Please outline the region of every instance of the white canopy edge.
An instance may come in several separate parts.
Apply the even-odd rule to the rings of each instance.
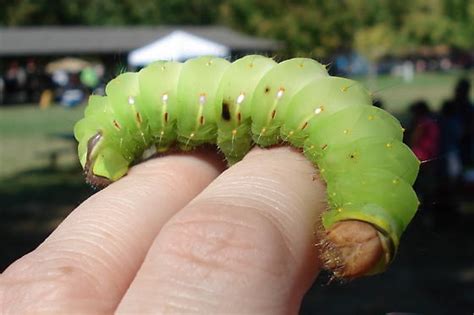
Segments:
[[[139,66],[145,66],[157,60],[166,60],[183,61],[194,57],[207,55],[210,56],[226,57],[230,55],[230,50],[228,47],[194,35],[183,31],[174,31],[166,36],[161,38],[154,42],[145,46],[132,51],[128,57],[128,61],[129,65],[134,67]]]

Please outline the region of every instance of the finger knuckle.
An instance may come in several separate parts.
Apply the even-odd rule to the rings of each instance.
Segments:
[[[191,215],[185,215],[171,222],[162,231],[167,240],[162,243],[162,249],[166,254],[170,255],[184,263],[196,266],[200,269],[214,272],[218,271],[238,277],[253,277],[257,274],[265,274],[266,277],[279,278],[286,276],[291,260],[288,245],[277,223],[271,218],[264,215],[258,210],[249,208],[239,208],[238,213],[226,205],[215,205],[215,207],[200,208],[196,211],[189,211]]]

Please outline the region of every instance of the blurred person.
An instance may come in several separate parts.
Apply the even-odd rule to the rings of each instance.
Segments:
[[[431,225],[435,224],[435,208],[437,200],[438,181],[437,180],[438,160],[440,137],[440,130],[437,122],[426,101],[421,100],[413,103],[410,107],[410,111],[412,115],[412,121],[407,134],[407,141],[409,146],[417,157],[422,163],[420,167],[419,175],[415,183],[414,188],[418,195],[422,204],[420,208],[428,212],[423,217],[426,224]]]
[[[429,108],[426,102],[422,100],[413,103],[410,107],[410,111],[412,115],[411,133],[409,139],[409,145],[420,161],[428,161],[433,159],[437,156],[439,149],[439,141],[440,133],[438,124],[434,117],[434,115]]]
[[[41,91],[40,90],[41,83],[40,82],[40,76],[38,68],[36,63],[33,59],[29,59],[27,63],[26,68],[26,83],[27,101],[31,103],[38,103]]]
[[[81,71],[80,76],[80,81],[82,84],[86,89],[88,93],[89,94],[93,94],[92,93],[97,87],[99,83],[99,78],[95,70],[95,68],[91,67],[87,67]]]
[[[4,93],[5,87],[4,80],[2,76],[0,76],[0,105],[4,104],[3,103],[4,97]]]
[[[457,219],[456,215],[459,205],[459,185],[463,168],[461,156],[461,142],[463,134],[463,130],[461,117],[457,113],[454,103],[450,99],[443,102],[439,117],[440,137],[439,181],[438,192],[438,203],[436,215],[436,219],[439,223],[452,221]],[[440,226],[443,224],[436,224]]]
[[[474,147],[474,128],[473,124],[474,120],[473,118],[474,112],[469,97],[471,84],[467,78],[461,78],[456,84],[454,92],[453,104],[456,110],[457,114],[460,118],[462,127],[461,152],[461,158],[464,166],[473,165]]]
[[[459,178],[462,172],[461,147],[461,142],[463,134],[463,129],[461,117],[457,114],[455,106],[453,102],[449,100],[443,102],[439,118],[440,136],[440,155],[443,156],[442,162],[441,175],[446,178],[447,178],[450,183],[455,183]]]
[[[17,61],[12,61],[9,65],[5,74],[4,81],[5,79],[5,92],[8,97],[6,101],[10,103],[23,103],[26,99],[26,93],[25,89],[26,79],[26,74],[25,70],[21,67]]]
[[[71,73],[69,76],[69,80],[67,85],[64,88],[63,92],[60,97],[59,101],[61,105],[68,107],[73,107],[79,105],[86,100],[85,88],[81,82],[79,74],[75,73]]]
[[[39,104],[40,108],[43,109],[47,108],[53,103],[54,99],[55,84],[54,83],[51,75],[50,75],[45,72],[40,72],[40,82],[39,91],[40,89]]]

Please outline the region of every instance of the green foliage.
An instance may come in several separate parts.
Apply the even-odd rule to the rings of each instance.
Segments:
[[[210,24],[216,21],[218,13],[218,4],[212,0],[176,0],[162,1],[146,0],[142,1],[128,0],[58,0],[54,1],[42,0],[13,0],[3,4],[0,13],[0,24],[9,26],[26,25],[140,25],[163,24]]]
[[[474,0],[339,0],[335,1],[319,0],[147,0],[58,0],[54,1],[42,0],[0,0],[2,9],[0,13],[0,25],[12,26],[27,25],[176,25],[192,24],[196,25],[223,24],[252,35],[274,38],[286,43],[285,49],[278,54],[281,59],[291,56],[306,56],[323,58],[335,53],[355,48],[372,60],[377,59],[386,54],[402,54],[415,52],[422,47],[444,46],[459,49],[474,49]],[[381,46],[374,49],[366,49],[370,47]]]

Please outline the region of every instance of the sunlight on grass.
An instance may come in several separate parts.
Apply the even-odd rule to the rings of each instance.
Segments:
[[[50,162],[51,152],[55,151],[60,152],[58,155],[58,165],[70,165],[76,163],[77,159],[75,149],[75,145],[72,141],[61,138],[65,135],[72,135],[75,122],[82,117],[84,108],[83,106],[71,109],[57,106],[52,107],[41,111],[37,106],[31,105],[29,106],[18,106],[0,107],[0,179],[24,170],[41,167],[47,167]]]
[[[379,98],[383,101],[385,109],[395,114],[403,114],[412,102],[423,99],[427,101],[430,107],[434,110],[439,110],[443,102],[447,99],[452,98],[455,85],[460,78],[467,74],[455,71],[447,73],[428,73],[416,74],[412,82],[404,82],[400,77],[388,76],[381,76],[377,78],[373,87],[368,88],[371,85],[366,77],[360,77],[354,78],[362,81],[369,90],[373,93],[375,98]],[[471,98],[474,98],[474,91],[471,90]],[[474,75],[470,74],[472,80]]]

